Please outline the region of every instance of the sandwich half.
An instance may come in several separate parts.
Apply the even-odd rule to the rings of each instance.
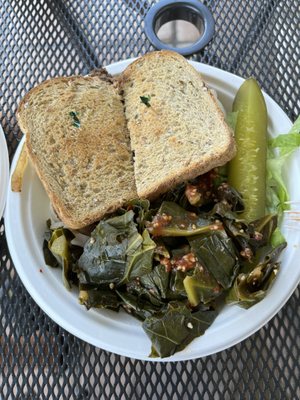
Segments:
[[[102,70],[90,76],[60,77],[45,81],[30,91],[22,100],[17,111],[17,117],[21,130],[25,133],[27,152],[58,216],[69,228],[78,229],[97,221],[106,214],[112,212],[131,199],[137,197],[131,149],[122,100],[106,71]]]
[[[214,97],[204,83],[199,73],[180,55],[171,51],[158,51],[149,53],[132,63],[122,74],[119,78],[119,84],[125,103],[125,110],[131,142],[131,147],[134,153],[134,164],[135,178],[138,196],[152,199],[182,182],[193,178],[227,162],[235,155],[235,144],[232,131],[225,122],[224,116]]]

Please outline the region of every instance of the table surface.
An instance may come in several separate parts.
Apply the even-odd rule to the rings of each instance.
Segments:
[[[15,270],[7,248],[3,219],[0,224],[0,399],[220,399],[300,399],[300,393],[300,307],[299,287],[283,309],[262,329],[243,342],[225,351],[200,359],[175,363],[149,363],[118,356],[94,347],[74,337],[50,320],[27,293]],[[153,49],[144,33],[143,22],[146,12],[154,2],[133,0],[76,1],[50,0],[0,0],[1,8],[1,104],[0,109],[1,123],[6,136],[10,158],[14,153],[22,135],[16,123],[15,112],[20,98],[32,87],[45,79],[60,75],[85,74],[95,67],[104,66],[118,60],[138,56]],[[255,76],[265,91],[283,108],[293,121],[299,113],[299,67],[300,17],[298,0],[257,0],[239,1],[217,0],[204,2],[211,10],[216,22],[216,30],[213,40],[199,53],[191,58],[245,77]]]

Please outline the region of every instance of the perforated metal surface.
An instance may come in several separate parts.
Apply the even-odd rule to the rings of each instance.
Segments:
[[[14,268],[6,245],[5,232],[2,219],[0,228],[0,399],[241,399],[300,399],[300,297],[298,288],[283,309],[263,329],[240,344],[228,350],[206,358],[187,362],[160,364],[137,361],[118,356],[93,347],[72,336],[49,319],[34,302],[24,288]],[[152,49],[143,31],[143,19],[152,2],[132,0],[74,1],[1,1],[1,47],[1,123],[6,135],[11,157],[21,137],[15,118],[15,111],[19,100],[34,84],[53,76],[87,72],[94,67],[142,54]],[[216,33],[211,43],[200,53],[192,58],[244,76],[253,75],[259,80],[265,91],[275,99],[293,120],[299,113],[299,68],[300,16],[298,0],[261,0],[237,1],[218,0],[204,2],[212,11],[216,21]]]

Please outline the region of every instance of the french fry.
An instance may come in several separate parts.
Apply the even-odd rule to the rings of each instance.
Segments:
[[[16,166],[11,179],[11,190],[14,192],[21,192],[22,188],[23,178],[27,164],[28,160],[28,157],[27,152],[25,147],[25,143],[24,143]]]

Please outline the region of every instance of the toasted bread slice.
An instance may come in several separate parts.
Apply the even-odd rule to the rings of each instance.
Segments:
[[[224,116],[215,99],[205,85],[199,73],[179,54],[169,51],[150,52],[132,63],[119,78],[119,85],[125,101],[125,110],[131,142],[131,147],[135,154],[134,162],[136,186],[139,197],[153,198],[173,187],[184,180],[191,179],[229,161],[235,155],[235,143],[233,137],[233,133],[224,120]]]
[[[115,210],[126,201],[137,196],[134,180],[134,174],[130,142],[123,108],[122,100],[106,72],[101,70],[101,73],[88,76],[78,76],[55,78],[44,82],[30,91],[20,103],[17,113],[18,122],[26,137],[26,145],[28,154],[49,196],[51,202],[61,220],[70,228],[77,229],[88,225],[98,220],[106,214]]]

